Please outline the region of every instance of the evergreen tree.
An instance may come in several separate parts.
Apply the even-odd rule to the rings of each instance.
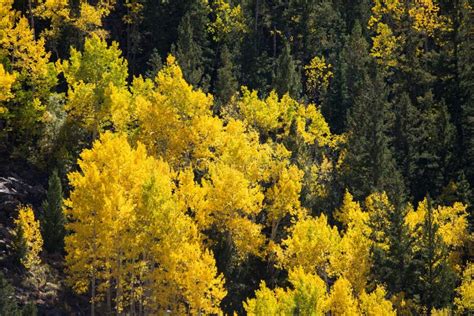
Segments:
[[[340,132],[344,131],[346,122],[342,119],[347,116],[347,112],[354,104],[356,97],[361,94],[364,83],[364,75],[370,62],[369,51],[369,47],[367,42],[362,33],[362,27],[357,20],[342,50],[339,59],[339,63],[335,66],[335,76],[330,89],[328,104],[323,105],[323,110],[330,123],[335,132]]]
[[[65,228],[64,230],[65,220],[62,208],[63,195],[61,182],[57,170],[54,170],[48,182],[47,199],[42,203],[43,214],[41,221],[41,225],[42,235],[44,240],[45,248],[50,253],[62,251],[64,244]]]
[[[403,184],[392,153],[391,139],[388,134],[393,125],[393,117],[391,113],[391,106],[387,99],[387,91],[386,86],[379,74],[370,77],[365,73],[364,84],[360,95],[356,97],[347,119],[347,124],[349,131],[348,139],[343,167],[345,185],[354,195],[356,199],[360,199],[375,191],[386,191],[390,197],[403,196],[404,192]]]
[[[272,83],[272,87],[275,89],[279,96],[283,96],[284,94],[289,93],[292,98],[299,98],[302,89],[301,82],[301,76],[299,68],[297,62],[291,54],[291,49],[289,43],[285,41],[282,51],[275,63],[273,76]]]
[[[429,195],[422,203],[421,207],[425,208],[425,214],[424,221],[420,230],[420,234],[417,239],[418,244],[416,258],[413,262],[418,263],[419,278],[418,276],[417,289],[422,305],[427,308],[427,314],[431,315],[433,309],[440,309],[446,306],[452,301],[454,295],[455,281],[455,274],[448,262],[448,254],[447,249],[439,230],[439,226],[434,217],[434,209]]]
[[[444,101],[436,102],[433,98],[433,94],[429,92],[423,97],[418,98],[419,115],[417,119],[416,111],[412,111],[406,119],[407,123],[406,140],[410,149],[407,156],[408,173],[405,175],[410,183],[411,193],[416,200],[421,200],[423,196],[429,193],[434,196],[438,195],[445,184],[445,179],[449,178],[450,174],[455,170],[450,169],[452,160],[452,156],[455,139],[455,130],[450,118],[446,105]]]
[[[210,78],[209,73],[211,73],[207,66],[208,51],[205,50],[208,43],[206,31],[200,29],[208,23],[206,8],[203,2],[196,1],[186,13],[181,20],[178,27],[178,32],[176,44],[172,47],[171,51],[176,57],[185,77],[186,81],[195,87],[199,87],[206,91],[209,87]]]
[[[412,103],[408,94],[404,92],[394,98],[394,105],[395,121],[393,130],[394,132],[394,147],[397,161],[404,179],[407,186],[411,188],[411,180],[414,178],[413,173],[416,168],[415,160],[414,157],[416,154],[415,140],[417,139],[417,135],[422,131],[421,126],[421,115],[417,108]]]
[[[474,7],[471,0],[460,1],[461,13],[461,19],[458,42],[458,59],[459,83],[461,91],[462,115],[463,150],[465,162],[466,175],[471,185],[474,185],[474,53],[474,37],[472,33],[474,26]]]
[[[163,62],[161,57],[159,53],[156,49],[153,49],[152,53],[149,58],[147,64],[147,70],[145,73],[145,77],[152,79],[154,79],[163,66]]]
[[[0,272],[0,315],[6,315],[17,316],[21,315],[20,311],[17,305],[14,289],[9,283],[4,276],[2,272]]]
[[[412,246],[413,239],[410,235],[409,229],[405,221],[405,217],[408,209],[406,205],[394,205],[381,212],[382,220],[371,220],[371,225],[374,231],[381,231],[385,237],[386,247],[377,244],[373,247],[372,252],[373,263],[372,270],[376,280],[386,285],[388,291],[393,294],[397,294],[403,292],[408,296],[412,296],[415,290],[415,285],[416,271],[414,263],[414,254]]]
[[[226,45],[224,45],[221,52],[220,57],[220,67],[217,71],[217,80],[215,84],[215,94],[220,103],[225,104],[229,102],[233,94],[237,91],[238,87],[238,82],[235,75],[234,70],[234,65],[232,60],[232,56],[229,50]]]

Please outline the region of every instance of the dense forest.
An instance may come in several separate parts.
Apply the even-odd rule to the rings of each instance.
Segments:
[[[474,312],[474,30],[474,3],[470,0],[11,0],[0,0],[0,315],[468,315]]]

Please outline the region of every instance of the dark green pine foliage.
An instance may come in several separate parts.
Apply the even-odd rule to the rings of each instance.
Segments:
[[[152,53],[149,58],[147,64],[147,70],[145,73],[145,77],[151,79],[155,79],[156,76],[163,66],[163,62],[161,56],[158,51],[157,49],[153,49]]]
[[[305,30],[305,51],[311,56],[304,56],[309,59],[316,55],[321,56],[325,56],[328,61],[333,65],[337,64],[336,60],[338,55],[342,49],[344,42],[344,37],[347,32],[344,21],[336,6],[334,6],[331,0],[323,0],[315,5],[311,5],[311,10],[314,10],[309,18],[308,24],[309,28]]]
[[[208,66],[209,53],[208,45],[209,47],[208,35],[205,28],[208,22],[207,11],[203,3],[197,0],[184,15],[179,24],[176,44],[171,49],[172,53],[177,59],[186,80],[195,87],[201,88],[205,91],[209,90],[210,78],[209,74],[212,73]]]
[[[224,45],[221,52],[220,57],[220,67],[217,71],[217,79],[215,85],[215,95],[220,104],[227,104],[230,100],[233,95],[238,89],[238,82],[236,78],[235,71],[235,67],[232,59],[232,55],[226,45]]]
[[[63,203],[63,198],[62,187],[57,170],[54,170],[48,181],[47,199],[42,204],[43,213],[41,217],[41,231],[44,242],[45,249],[50,253],[59,252],[63,250],[64,245],[65,227],[64,229],[65,219],[62,207]]]
[[[0,272],[0,315],[10,315],[12,316],[21,315],[20,308],[19,310],[15,296],[14,289],[5,278],[2,272]]]
[[[348,29],[349,30],[353,29],[356,24],[367,25],[371,14],[371,8],[373,5],[373,1],[369,0],[336,0],[337,6],[341,14],[344,19]],[[365,29],[363,34],[367,34],[367,29]]]
[[[364,83],[364,78],[363,74],[367,71],[367,68],[370,63],[369,46],[362,33],[362,26],[356,21],[353,29],[349,37],[348,36],[340,55],[338,65],[334,65],[334,78],[331,84],[327,106],[324,106],[325,117],[331,122],[331,127],[334,132],[341,133],[345,130],[345,122],[342,118],[346,118],[348,109],[353,106],[356,97],[360,95],[362,91]]]
[[[391,106],[387,99],[387,91],[386,86],[379,73],[372,76],[365,75],[364,83],[360,95],[355,98],[353,107],[350,109],[347,120],[348,134],[348,139],[343,167],[343,182],[356,199],[362,199],[371,193],[377,191],[385,191],[391,199],[398,198],[404,195],[404,187],[392,151],[392,140],[389,134],[393,125],[393,118]]]
[[[272,82],[272,86],[280,97],[287,93],[292,97],[297,99],[300,97],[302,88],[301,79],[301,75],[299,67],[296,60],[292,57],[291,50],[289,43],[285,41],[283,47],[282,51],[276,61],[274,67],[273,77]]]
[[[451,180],[443,189],[440,195],[437,200],[439,204],[446,205],[451,205],[456,202],[461,202],[471,207],[472,203],[472,191],[469,183],[463,171],[461,171],[457,176],[456,180]]]
[[[405,120],[412,120],[408,124],[406,139],[412,149],[408,154],[408,172],[406,176],[410,184],[411,193],[416,200],[420,200],[428,193],[434,196],[439,195],[442,188],[446,185],[445,181],[453,171],[450,168],[452,160],[452,155],[455,138],[455,129],[453,125],[445,103],[442,101],[438,102],[434,100],[432,92],[428,92],[422,97],[418,98],[418,104],[419,118],[416,117],[418,113],[414,112]]]
[[[393,209],[386,209],[385,212],[379,212],[384,217],[380,219],[371,219],[370,224],[375,232],[382,230],[389,247],[386,249],[376,246],[372,248],[372,257],[373,261],[372,270],[373,275],[376,281],[385,284],[389,293],[395,294],[404,292],[407,297],[412,297],[416,288],[416,267],[413,260],[414,256],[413,245],[414,240],[405,221],[405,217],[408,210],[407,206],[400,201],[395,201]],[[389,223],[387,225],[382,223]]]
[[[25,256],[27,252],[27,246],[26,241],[24,237],[24,232],[21,226],[22,225],[15,225],[14,232],[12,240],[12,244],[14,252],[13,257],[14,261],[18,267],[22,267],[23,266],[21,262],[21,261]]]
[[[38,314],[36,305],[32,303],[28,303],[22,308],[19,307],[13,286],[9,283],[2,272],[0,272],[0,315],[5,316],[35,316]]]
[[[448,260],[448,251],[439,232],[439,226],[434,220],[434,211],[431,199],[428,195],[427,200],[427,207],[422,229],[421,239],[417,240],[420,244],[414,262],[418,264],[419,275],[417,285],[417,292],[420,298],[421,304],[427,308],[427,315],[431,315],[433,309],[440,309],[446,307],[453,299],[456,280],[456,275],[450,266]]]
[[[437,202],[442,205],[451,205],[456,202],[461,202],[467,206],[468,214],[468,218],[469,232],[474,232],[474,217],[473,206],[474,196],[472,188],[467,179],[463,170],[457,176],[456,180],[451,180],[443,189],[440,195],[437,199]]]
[[[458,43],[458,69],[460,82],[459,83],[461,91],[462,115],[463,150],[465,162],[466,175],[471,185],[474,185],[474,52],[474,10],[472,1],[465,0],[460,2],[461,10],[461,19]],[[470,8],[468,7],[470,3]]]
[[[408,188],[412,188],[412,180],[416,181],[420,179],[414,179],[414,173],[417,167],[415,162],[416,150],[415,144],[419,134],[423,132],[421,121],[422,120],[420,112],[412,103],[407,93],[405,92],[395,96],[393,101],[394,105],[395,120],[393,129],[394,133],[394,152],[402,175]]]

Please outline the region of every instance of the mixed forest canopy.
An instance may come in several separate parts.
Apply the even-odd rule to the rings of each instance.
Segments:
[[[33,315],[51,312],[82,315],[219,315],[466,315],[474,313],[474,214],[474,3],[470,0],[181,0],[0,0],[0,269],[0,315]],[[41,192],[33,198],[23,193],[14,204],[2,201],[13,174]]]

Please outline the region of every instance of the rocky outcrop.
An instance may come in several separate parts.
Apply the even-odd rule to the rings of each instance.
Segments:
[[[38,185],[34,186],[30,185],[18,177],[12,176],[5,176],[7,177],[0,176],[0,218],[7,219],[11,219],[16,214],[15,212],[19,204],[28,204],[39,205],[44,197],[45,195],[45,191],[43,187]]]

